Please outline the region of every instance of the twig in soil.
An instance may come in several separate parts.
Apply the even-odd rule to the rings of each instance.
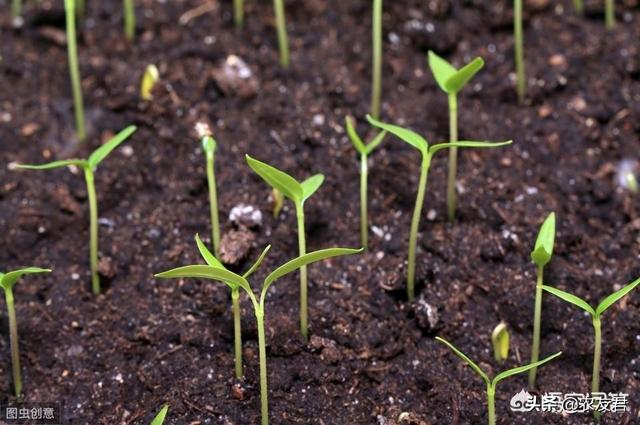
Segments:
[[[100,294],[100,283],[98,271],[98,221],[97,198],[94,179],[94,173],[99,164],[116,148],[133,134],[136,130],[136,126],[129,126],[123,130],[97,149],[86,159],[77,159],[61,160],[39,165],[21,164],[16,164],[15,168],[19,169],[40,170],[48,170],[70,166],[76,166],[83,170],[86,183],[89,202],[90,216],[90,262],[92,281],[92,289],[95,295]]]
[[[217,147],[217,143],[213,137],[209,126],[203,122],[196,123],[196,130],[201,140],[206,159],[206,169],[209,193],[210,215],[211,220],[212,242],[215,255],[220,257],[220,234],[219,215],[217,197],[217,189],[214,164],[215,164],[215,152]]]
[[[448,95],[449,113],[449,127],[450,129],[449,142],[458,142],[458,118],[457,95],[466,85],[484,66],[484,60],[478,57],[460,69],[458,70],[445,60],[432,51],[429,51],[428,58],[429,66],[439,87]],[[455,219],[456,203],[457,150],[457,146],[452,146],[449,152],[449,163],[447,193],[447,205],[448,217],[451,222]]]
[[[27,274],[44,273],[50,272],[52,270],[33,267],[12,271],[5,274],[0,271],[0,285],[4,291],[8,316],[10,341],[11,359],[15,396],[19,398],[22,393],[22,383],[19,348],[18,337],[17,322],[14,303],[13,289],[15,285],[22,276]]]
[[[67,39],[68,59],[71,83],[73,96],[74,108],[77,136],[80,141],[84,141],[86,137],[86,132],[82,90],[78,58],[76,30],[76,4],[78,7],[78,14],[80,11],[80,0],[76,3],[76,0],[65,0],[66,31]]]
[[[533,250],[531,253],[531,258],[536,265],[537,276],[534,315],[534,322],[531,363],[537,362],[539,358],[541,323],[542,295],[542,290],[544,270],[544,266],[551,260],[554,247],[556,222],[555,213],[551,212],[547,217],[541,227]],[[536,379],[537,368],[534,368],[529,371],[529,383],[530,387],[534,388]]]
[[[354,128],[353,121],[350,117],[346,117],[346,127],[349,138],[360,155],[361,164],[360,169],[360,209],[361,245],[366,251],[368,248],[368,198],[367,194],[368,178],[368,157],[380,144],[386,135],[385,131],[380,132],[373,138],[369,144],[365,144]]]
[[[495,396],[497,384],[501,381],[507,378],[527,371],[534,367],[540,366],[554,359],[563,353],[559,352],[540,361],[501,372],[492,379],[475,363],[467,356],[446,340],[440,337],[436,337],[436,340],[444,344],[478,374],[486,384],[487,388],[486,390],[488,409],[488,425],[496,425],[495,400]]]
[[[246,274],[242,276],[228,270],[212,255],[207,251],[205,246],[200,241],[199,248],[203,256],[209,265],[194,265],[181,267],[154,275],[160,278],[199,278],[219,281],[225,284],[232,290],[242,288],[250,298],[254,311],[257,323],[259,351],[260,377],[261,425],[268,425],[268,394],[265,327],[264,319],[265,313],[266,296],[269,288],[275,281],[309,264],[330,258],[360,253],[362,249],[333,248],[317,251],[297,257],[274,270],[265,278],[259,297],[254,293],[247,279],[259,266],[271,247],[267,246],[257,261]],[[196,240],[200,239],[196,236]]]
[[[416,255],[417,237],[421,215],[427,184],[427,180],[432,158],[438,151],[453,147],[468,148],[492,148],[507,145],[512,143],[512,141],[499,142],[495,143],[476,141],[457,141],[437,144],[430,146],[427,140],[418,134],[410,130],[394,125],[387,124],[376,120],[369,116],[367,116],[368,121],[374,126],[386,131],[394,135],[415,148],[421,152],[422,157],[421,172],[420,176],[416,202],[413,213],[409,237],[408,261],[407,276],[407,294],[410,301],[414,300],[415,294],[415,261]]]
[[[594,354],[591,393],[595,393],[599,392],[599,383],[602,339],[601,334],[601,315],[614,304],[633,290],[640,284],[640,277],[636,280],[610,295],[600,302],[596,308],[594,308],[584,300],[574,295],[555,288],[544,285],[541,288],[565,301],[578,307],[590,314],[594,330]],[[600,418],[600,413],[596,405],[594,407],[594,414],[596,418]]]
[[[164,405],[157,415],[155,416],[150,425],[163,425],[167,414],[168,413],[169,405]]]
[[[514,0],[514,38],[515,56],[516,78],[516,88],[519,102],[523,105],[526,95],[526,76],[524,59],[523,22],[522,13],[523,15],[523,0]]]
[[[135,36],[136,18],[135,11],[134,0],[123,0],[124,31],[125,36],[128,41],[133,41]]]

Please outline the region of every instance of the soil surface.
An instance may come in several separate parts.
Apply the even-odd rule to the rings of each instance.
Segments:
[[[230,2],[196,0],[138,1],[137,38],[131,46],[123,38],[120,2],[91,2],[79,36],[80,65],[90,133],[86,144],[75,143],[61,1],[27,2],[23,28],[12,29],[6,0],[0,2],[0,261],[3,271],[30,265],[55,268],[53,274],[23,278],[16,293],[26,401],[61,401],[65,424],[147,424],[163,403],[170,403],[169,424],[256,424],[259,420],[257,334],[251,306],[243,296],[245,380],[234,380],[230,293],[222,284],[192,280],[155,280],[153,273],[201,261],[192,237],[210,234],[204,158],[192,127],[201,118],[210,121],[218,144],[216,169],[224,234],[250,244],[248,253],[240,246],[234,270],[245,270],[268,242],[274,247],[253,280],[256,289],[267,272],[297,254],[294,210],[288,202],[279,218],[273,218],[269,188],[245,166],[245,152],[301,178],[319,171],[327,176],[324,186],[305,205],[309,249],[359,245],[358,156],[344,134],[344,115],[357,116],[362,134],[368,131],[362,120],[369,107],[370,1],[293,0],[286,3],[292,54],[291,70],[279,69],[271,1],[246,1],[246,27],[240,31],[233,28]],[[295,273],[274,284],[268,296],[267,327],[271,423],[276,424],[479,424],[487,422],[483,382],[433,337],[443,335],[492,373],[529,361],[536,271],[529,257],[540,224],[550,211],[557,212],[558,228],[554,257],[545,274],[545,281],[594,303],[640,275],[640,197],[618,187],[614,174],[621,159],[640,159],[640,7],[637,0],[618,1],[618,24],[613,31],[605,31],[600,1],[587,2],[586,17],[576,15],[569,0],[530,2],[525,18],[529,103],[519,107],[514,92],[510,1],[405,0],[385,3],[384,120],[408,126],[435,142],[448,138],[446,96],[438,89],[425,63],[430,48],[459,65],[480,54],[488,64],[459,97],[461,139],[515,140],[512,146],[489,151],[465,151],[460,154],[458,220],[452,225],[445,218],[446,153],[435,159],[430,175],[418,249],[418,300],[409,304],[404,294],[408,231],[419,175],[419,152],[390,136],[371,157],[370,192],[371,249],[366,254],[327,261],[310,267],[311,341],[305,344],[298,332],[298,279]],[[589,318],[572,306],[545,295],[542,354],[565,353],[539,370],[539,392],[588,393],[591,377],[593,332]],[[606,415],[602,424],[634,424],[640,422],[640,290],[607,311],[603,321],[602,391],[629,393],[631,412]],[[103,162],[96,174],[101,222],[100,233],[104,294],[91,296],[88,267],[88,205],[82,174],[64,169],[48,172],[12,171],[11,161],[38,163],[86,154],[129,123],[140,127],[133,137]],[[509,399],[528,385],[525,374],[506,380],[498,387],[497,410],[500,424],[588,424],[592,416],[510,412]],[[0,404],[13,401],[6,314],[0,315]],[[493,360],[489,333],[503,319],[513,340],[510,359],[502,366]],[[245,61],[255,79],[238,87],[223,80],[220,71],[231,53]],[[226,217],[241,202],[262,210],[262,226],[239,231]],[[138,101],[138,86],[143,69],[154,62],[163,78],[152,103]]]

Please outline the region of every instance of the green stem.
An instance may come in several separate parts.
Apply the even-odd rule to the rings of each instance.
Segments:
[[[423,159],[419,184],[418,191],[411,224],[409,242],[408,274],[407,281],[407,293],[409,301],[413,301],[415,294],[415,260],[416,254],[417,236],[425,194],[431,157],[427,155]]]
[[[456,205],[456,190],[457,168],[457,147],[450,147],[449,154],[449,164],[447,190],[447,203],[448,217],[451,222],[455,219]],[[457,94],[449,94],[448,98],[450,123],[450,142],[458,142],[458,133],[457,116],[458,112],[457,103]]]
[[[11,14],[12,18],[15,19],[19,17],[21,15],[22,11],[22,1],[20,0],[14,0],[12,1]]]
[[[366,154],[361,154],[361,166],[360,187],[361,203],[360,207],[361,223],[361,245],[366,251],[368,248],[368,215],[367,211],[368,207],[367,181],[368,179],[368,165],[367,163],[368,159]]]
[[[536,363],[539,359],[541,325],[541,318],[542,298],[543,292],[542,288],[543,282],[543,266],[537,266],[537,276],[536,289],[534,313],[534,323],[533,338],[531,358],[531,363]],[[529,386],[534,389],[535,386],[537,368],[532,368],[529,372]]]
[[[574,6],[578,14],[583,14],[584,12],[584,5],[583,0],[573,0]]]
[[[17,323],[12,288],[5,288],[5,294],[8,314],[10,338],[11,354],[14,388],[16,397],[20,397],[22,393],[22,383],[20,362]]]
[[[280,63],[283,68],[289,68],[289,50],[287,33],[286,26],[286,21],[283,0],[274,0],[274,6],[276,18],[277,31],[279,48],[280,56]]]
[[[209,193],[210,210],[212,233],[212,240],[215,256],[219,258],[220,252],[220,235],[219,216],[217,198],[217,191],[214,164],[215,161],[213,152],[207,152],[206,156],[207,164],[207,174]]]
[[[76,13],[79,19],[84,19],[86,12],[86,7],[85,0],[75,0],[76,9]]]
[[[268,411],[269,409],[268,402],[268,383],[266,349],[266,342],[264,324],[264,312],[262,308],[256,311],[258,334],[259,353],[260,387],[261,413],[261,425],[269,425]]]
[[[234,20],[236,27],[240,28],[243,26],[244,18],[244,11],[243,0],[235,0],[233,1],[234,9]]]
[[[136,18],[135,13],[134,0],[123,0],[124,22],[124,30],[125,36],[128,41],[132,41],[134,39],[135,35]]]
[[[240,293],[238,288],[232,290],[232,304],[234,320],[234,340],[235,362],[235,370],[236,378],[239,379],[243,377],[242,356],[242,347],[241,324],[241,314],[239,300]]]
[[[90,211],[90,262],[93,294],[100,294],[100,281],[98,271],[98,215],[96,191],[95,188],[93,171],[88,166],[85,170],[85,177],[87,188]]]
[[[78,139],[82,141],[86,138],[86,134],[84,116],[83,98],[81,84],[77,50],[76,31],[75,4],[74,0],[65,0],[66,18],[66,28],[68,52],[68,58],[72,90],[73,94],[75,118],[77,134]]]
[[[495,387],[488,383],[487,387],[487,391],[488,413],[488,425],[496,425],[495,404]]]
[[[605,20],[606,26],[608,29],[612,29],[614,27],[615,23],[615,15],[614,0],[605,0]]]
[[[300,326],[301,332],[305,340],[308,340],[308,323],[307,278],[307,266],[305,265],[300,268]],[[298,234],[299,256],[302,256],[306,254],[306,250],[305,227],[303,205],[296,205]]]
[[[601,332],[601,321],[599,317],[593,317],[594,337],[594,351],[593,366],[592,379],[591,390],[592,394],[599,392],[599,383],[601,359],[601,347],[602,343]],[[594,416],[598,419],[600,418],[600,414],[597,410],[597,406],[594,406]]]
[[[524,58],[523,35],[523,26],[522,15],[523,9],[522,0],[514,0],[514,27],[515,49],[516,75],[516,83],[518,99],[520,103],[524,102],[526,94],[526,80]]]
[[[382,0],[373,0],[373,6],[372,39],[372,56],[373,54],[372,85],[371,114],[375,119],[379,119],[381,107],[382,75],[382,24],[383,2]]]

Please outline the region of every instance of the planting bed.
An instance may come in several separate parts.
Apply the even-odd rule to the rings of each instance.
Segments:
[[[155,280],[153,273],[201,261],[192,236],[210,234],[204,157],[192,127],[198,119],[210,120],[218,145],[216,169],[224,234],[235,230],[225,217],[241,202],[263,210],[263,226],[239,233],[243,239],[254,238],[248,257],[233,268],[243,271],[269,242],[274,248],[253,280],[257,285],[270,269],[297,255],[294,210],[289,202],[278,220],[271,217],[270,189],[245,165],[245,152],[302,178],[323,171],[328,181],[306,205],[309,249],[359,245],[358,156],[344,133],[344,115],[358,116],[362,134],[370,95],[370,1],[296,0],[286,3],[292,51],[292,69],[279,69],[271,1],[248,1],[245,29],[233,28],[230,2],[195,0],[137,1],[138,35],[133,46],[123,40],[120,2],[89,2],[88,18],[80,28],[79,51],[90,136],[84,146],[75,144],[61,2],[27,3],[24,28],[11,29],[7,1],[0,1],[0,266],[5,270],[31,265],[54,268],[53,274],[26,278],[15,288],[26,401],[61,401],[65,424],[147,424],[163,403],[170,403],[169,424],[256,424],[259,418],[257,337],[253,312],[243,295],[243,324],[246,379],[237,386],[233,376],[233,334],[229,291],[223,285],[195,280]],[[514,90],[510,1],[403,0],[385,2],[383,119],[418,130],[434,143],[448,139],[446,96],[439,90],[425,63],[430,48],[459,65],[478,55],[488,63],[459,98],[461,139],[514,140],[514,145],[489,151],[461,151],[458,219],[454,225],[445,220],[446,153],[436,158],[430,178],[419,240],[416,302],[405,298],[405,264],[410,220],[421,159],[415,150],[390,136],[371,157],[370,191],[371,251],[310,266],[311,342],[303,343],[298,330],[298,279],[295,273],[273,285],[266,311],[271,419],[273,424],[473,424],[486,422],[484,384],[433,336],[443,336],[492,371],[529,362],[536,272],[529,257],[540,223],[551,210],[559,215],[555,254],[545,273],[545,282],[576,294],[594,303],[640,275],[640,197],[617,187],[614,174],[619,160],[640,157],[640,6],[636,0],[618,1],[618,26],[606,32],[599,1],[587,2],[586,17],[576,16],[570,1],[532,1],[527,8],[525,28],[530,103],[518,107]],[[538,370],[540,392],[589,392],[593,334],[588,316],[546,293],[543,309],[542,356],[562,350],[564,355]],[[629,393],[631,412],[605,415],[603,424],[634,424],[640,421],[640,294],[637,290],[611,309],[603,319],[602,391]],[[97,173],[105,293],[95,298],[90,291],[87,195],[81,173],[10,171],[9,162],[38,162],[86,154],[128,123],[140,126],[136,134],[103,163]],[[592,416],[511,413],[508,400],[528,384],[523,374],[498,386],[497,421],[503,424],[586,424]],[[256,95],[227,90],[213,75],[231,53],[245,60],[257,82]],[[0,317],[0,404],[13,400],[6,315]],[[512,338],[511,357],[503,367],[494,363],[489,334],[501,319],[507,322]],[[151,104],[138,101],[139,77],[150,62],[158,65],[163,80]],[[205,2],[211,11],[201,16],[184,15]]]

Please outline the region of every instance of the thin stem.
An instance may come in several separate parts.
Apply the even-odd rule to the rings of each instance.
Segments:
[[[537,276],[536,289],[534,313],[534,323],[533,338],[531,358],[531,363],[536,363],[539,359],[541,325],[541,318],[542,298],[543,292],[542,288],[543,282],[543,266],[537,266]],[[529,386],[534,389],[535,386],[536,376],[537,372],[537,367],[529,370]]]
[[[268,382],[266,350],[266,342],[264,324],[264,311],[262,309],[256,310],[256,314],[258,333],[259,353],[260,387],[261,411],[261,425],[269,425],[268,411],[269,409],[268,402]]]
[[[523,24],[522,17],[523,9],[522,0],[514,0],[514,26],[515,48],[516,76],[516,84],[519,103],[523,103],[526,95],[526,80],[524,58],[523,35]]]
[[[584,12],[584,5],[583,0],[573,0],[574,6],[578,14],[583,14]]]
[[[217,200],[217,192],[214,165],[215,160],[213,152],[207,152],[206,156],[207,164],[207,175],[209,191],[210,212],[212,232],[212,238],[214,251],[217,258],[220,254],[220,235],[219,216]]]
[[[134,0],[123,0],[124,22],[124,30],[125,36],[128,41],[132,41],[134,39],[135,35],[136,18],[135,13]]]
[[[90,211],[90,263],[92,282],[92,289],[94,294],[100,294],[100,281],[98,271],[98,215],[96,191],[95,188],[93,171],[88,166],[85,170],[85,177],[87,188]]]
[[[66,18],[66,28],[69,66],[71,83],[73,95],[76,127],[78,140],[83,141],[86,137],[86,132],[85,127],[83,99],[78,59],[76,35],[76,27],[75,4],[74,0],[65,0]]]
[[[233,1],[234,9],[234,22],[236,26],[236,27],[240,28],[243,26],[244,18],[244,9],[243,0],[235,0]]]
[[[86,12],[86,5],[85,0],[75,0],[76,8],[76,12],[77,16],[81,19],[84,19]]]
[[[11,354],[14,388],[16,397],[20,397],[22,393],[22,384],[18,337],[17,323],[12,288],[6,288],[5,293],[9,324]]]
[[[308,323],[307,278],[307,266],[305,265],[300,268],[300,326],[301,332],[305,340],[308,340]],[[298,238],[299,250],[299,256],[306,255],[306,250],[305,227],[303,205],[296,205],[297,215]]]
[[[242,347],[241,324],[241,314],[239,300],[240,292],[239,294],[239,289],[234,289],[231,294],[232,298],[232,304],[234,320],[234,340],[235,362],[235,370],[236,378],[240,379],[243,375],[242,358]]]
[[[487,384],[487,392],[488,414],[488,425],[496,425],[495,404],[495,388],[492,384]]]
[[[366,154],[361,154],[361,165],[360,188],[361,203],[360,207],[361,223],[361,245],[366,251],[368,248],[368,196],[367,191],[368,169],[368,163],[367,165],[368,158]]]
[[[601,321],[599,317],[593,317],[594,337],[594,351],[593,366],[592,379],[591,390],[592,394],[599,392],[599,383],[601,359],[601,347],[602,343],[601,332]],[[594,415],[597,419],[601,416],[597,409],[597,406],[594,406]]]
[[[372,89],[371,110],[371,114],[375,119],[379,119],[381,107],[382,75],[382,24],[383,2],[382,0],[373,0],[373,11],[372,15],[373,19],[372,26],[372,63]]]
[[[615,13],[614,0],[605,0],[605,19],[606,27],[607,29],[611,29],[614,27],[615,23]]]
[[[277,31],[279,48],[280,56],[280,63],[283,68],[289,68],[289,52],[288,39],[286,27],[286,21],[283,0],[274,0],[274,6],[276,18]]]
[[[449,154],[449,164],[447,190],[447,203],[448,217],[451,222],[455,219],[456,205],[456,190],[457,168],[457,147],[450,147]],[[457,116],[458,112],[457,103],[457,94],[449,94],[448,98],[449,110],[450,136],[450,142],[458,142],[458,131]]]
[[[417,237],[426,188],[428,175],[430,164],[430,157],[426,156],[423,160],[417,196],[411,223],[409,242],[408,274],[407,281],[407,293],[409,301],[413,300],[415,296],[415,264]]]
[[[13,19],[17,18],[21,15],[22,11],[22,1],[20,0],[13,0],[12,2],[11,11],[11,15]]]

